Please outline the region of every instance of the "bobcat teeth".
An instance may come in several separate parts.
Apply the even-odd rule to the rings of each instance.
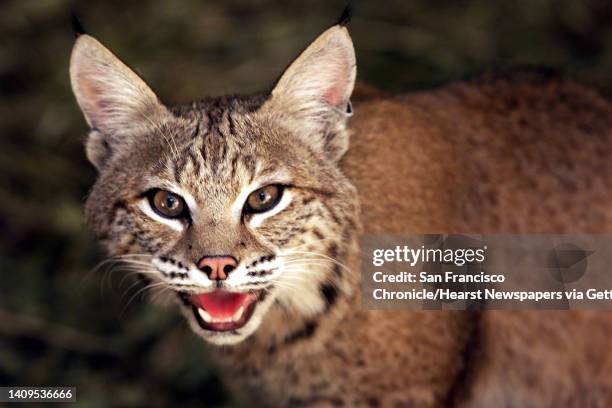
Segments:
[[[211,323],[209,322],[213,322],[213,319],[211,315],[207,312],[201,308],[198,308],[198,312],[201,318],[205,321]]]
[[[211,323],[228,323],[238,321],[242,317],[244,310],[244,306],[241,306],[234,314],[232,317],[223,318],[219,319],[215,319],[207,312],[203,308],[198,308],[198,313],[202,319],[206,322]]]
[[[234,321],[238,321],[241,317],[244,311],[244,306],[241,306],[233,315],[231,320]]]

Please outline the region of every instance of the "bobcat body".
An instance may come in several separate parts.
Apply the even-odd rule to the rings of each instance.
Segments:
[[[478,407],[608,406],[612,400],[612,353],[607,345],[612,332],[612,316],[604,312],[532,312],[368,311],[360,308],[358,238],[360,233],[596,233],[612,231],[612,103],[577,83],[531,73],[503,77],[485,76],[425,92],[395,96],[357,89],[353,97],[355,117],[347,121],[355,77],[355,57],[346,26],[338,25],[325,32],[288,68],[270,94],[248,97],[213,98],[180,107],[166,108],[145,83],[93,38],[84,34],[77,40],[70,65],[73,90],[90,126],[87,155],[100,174],[86,205],[87,219],[110,253],[177,293],[177,301],[195,333],[215,345],[211,351],[230,389],[261,406],[455,406]]]

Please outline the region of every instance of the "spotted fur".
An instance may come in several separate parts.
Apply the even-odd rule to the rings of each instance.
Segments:
[[[257,406],[393,406],[401,407],[480,406],[610,406],[612,356],[608,346],[612,325],[609,315],[595,312],[548,313],[415,311],[367,311],[360,308],[357,239],[363,225],[367,233],[496,232],[606,232],[612,227],[611,183],[612,109],[609,101],[574,83],[556,80],[538,81],[523,76],[463,82],[433,92],[390,98],[371,90],[355,96],[355,119],[350,151],[347,121],[355,74],[354,52],[344,23],[323,33],[287,70],[270,94],[213,98],[177,107],[164,107],[147,85],[91,36],[79,36],[70,62],[73,90],[91,128],[86,153],[100,173],[86,204],[86,218],[109,252],[137,265],[146,276],[177,292],[178,304],[196,333],[211,343],[230,345],[212,351],[230,389]],[[195,321],[188,295],[213,289],[215,284],[197,266],[198,259],[212,255],[232,255],[239,263],[221,286],[238,292],[263,289],[254,316],[244,327],[222,334],[202,329]],[[164,188],[184,197],[192,215],[184,220],[164,220],[150,210],[144,194],[152,188]],[[263,217],[242,212],[247,194],[267,183],[282,183],[286,190],[277,211]]]

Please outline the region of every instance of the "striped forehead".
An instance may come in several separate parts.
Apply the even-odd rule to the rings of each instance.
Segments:
[[[184,187],[194,191],[215,189],[207,193],[221,193],[236,189],[245,184],[249,184],[257,174],[258,162],[254,155],[246,153],[241,147],[229,138],[224,138],[213,135],[212,136],[195,138],[190,145],[186,147],[180,157],[173,165],[173,175],[176,182]]]
[[[260,130],[254,123],[254,111],[261,101],[256,99],[227,98],[215,99],[198,102],[192,105],[175,108],[174,113],[187,124],[183,132],[184,143],[178,155],[167,158],[164,174],[176,185],[193,195],[197,201],[206,200],[207,205],[216,207],[242,193],[245,188],[249,188],[281,170],[270,153],[257,135]]]

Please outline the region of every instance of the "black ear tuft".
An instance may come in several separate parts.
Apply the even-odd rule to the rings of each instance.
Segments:
[[[349,23],[351,19],[352,15],[352,11],[350,3],[348,3],[344,9],[340,17],[337,22],[337,25],[343,26],[347,26]]]
[[[75,38],[77,38],[81,35],[83,34],[87,34],[81,22],[77,16],[73,11],[72,16],[72,27]]]

